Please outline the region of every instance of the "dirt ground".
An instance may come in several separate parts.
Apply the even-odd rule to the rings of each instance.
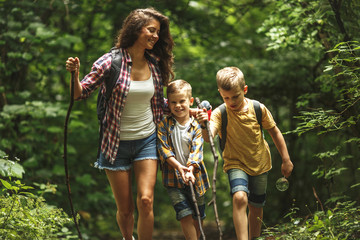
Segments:
[[[158,232],[154,232],[153,239],[164,240],[184,240],[184,237],[181,231],[181,229],[177,230],[170,230]],[[207,240],[219,240],[219,233],[217,228],[216,225],[214,226],[205,226],[204,228],[204,232],[206,239]],[[236,237],[235,232],[223,232],[223,236],[222,239],[225,240],[236,240]]]

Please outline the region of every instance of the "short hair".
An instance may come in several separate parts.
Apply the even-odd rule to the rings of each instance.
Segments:
[[[235,67],[225,67],[217,72],[216,79],[218,88],[224,89],[224,90],[228,91],[232,89],[240,87],[243,91],[245,86],[245,81],[244,76],[242,72],[239,68]]]
[[[168,99],[170,94],[182,92],[186,94],[188,98],[191,98],[192,96],[192,88],[190,84],[187,81],[180,79],[178,80],[177,80],[170,82],[167,88],[167,97]]]

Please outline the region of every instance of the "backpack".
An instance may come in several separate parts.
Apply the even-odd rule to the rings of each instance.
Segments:
[[[219,148],[222,155],[222,153],[225,147],[226,142],[227,130],[226,132],[227,124],[227,114],[226,110],[225,103],[224,103],[219,106],[219,107],[221,114],[222,123],[221,124],[221,134],[222,138],[218,137],[219,141]],[[260,126],[261,132],[262,130],[262,112],[260,106],[260,102],[256,100],[252,100],[256,116],[257,120],[257,121]]]
[[[104,120],[105,115],[108,105],[108,103],[111,97],[113,90],[118,79],[120,74],[121,66],[122,59],[121,58],[120,49],[114,48],[110,50],[112,62],[111,60],[111,66],[109,74],[105,76],[104,83],[101,87],[98,94],[97,103],[97,115],[100,127],[99,132],[99,140],[98,153],[97,157],[101,156],[100,155],[102,138],[103,138]],[[103,95],[102,90],[105,86],[105,92]]]

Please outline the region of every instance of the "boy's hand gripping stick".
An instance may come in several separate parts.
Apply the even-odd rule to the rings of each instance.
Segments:
[[[207,204],[209,205],[213,204],[216,221],[219,233],[219,239],[222,240],[222,232],[218,215],[217,207],[216,202],[216,176],[218,165],[218,156],[216,151],[213,137],[210,129],[209,122],[207,121],[203,122],[205,123],[206,128],[209,138],[211,150],[212,153],[214,158],[213,180],[212,189],[212,200]],[[199,99],[196,96],[195,101],[199,109],[203,109],[203,107]]]

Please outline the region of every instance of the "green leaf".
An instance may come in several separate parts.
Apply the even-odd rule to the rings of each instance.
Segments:
[[[13,161],[2,159],[0,159],[0,175],[2,175],[4,177],[11,177],[22,178],[22,177],[25,172],[23,167],[19,164]]]
[[[1,182],[3,186],[9,190],[12,190],[13,188],[13,186],[8,182],[2,179],[0,179]]]
[[[51,133],[58,133],[63,132],[63,129],[57,126],[51,126],[47,128],[47,131]]]
[[[93,177],[89,174],[84,174],[84,175],[76,177],[76,181],[84,185],[85,186],[90,186],[95,184],[96,183],[93,179]]]

